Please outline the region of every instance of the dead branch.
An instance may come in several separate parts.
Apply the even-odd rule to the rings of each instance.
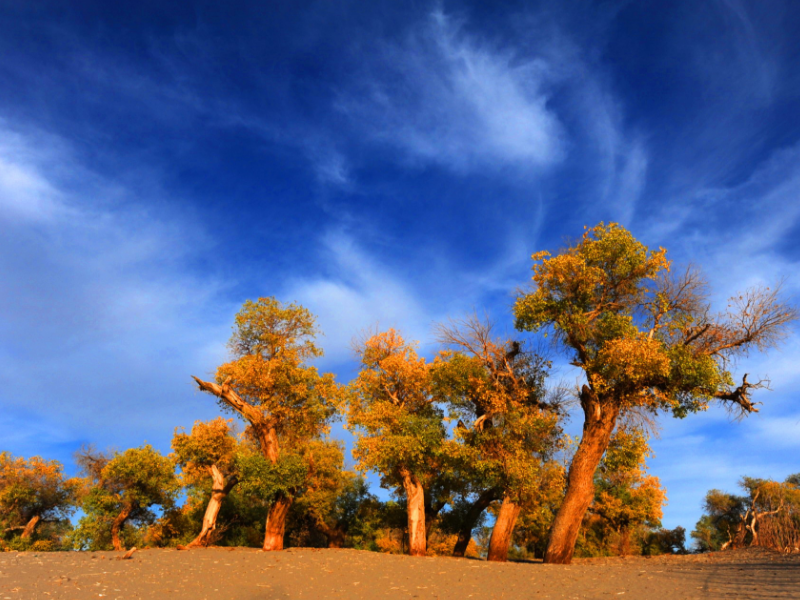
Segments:
[[[759,412],[757,407],[760,403],[755,403],[750,400],[749,394],[749,390],[754,389],[769,389],[769,380],[761,380],[755,383],[751,383],[747,381],[748,374],[745,374],[741,385],[731,391],[718,391],[714,397],[721,402],[726,403],[726,406],[731,410],[739,413],[739,416],[745,416],[750,413]]]

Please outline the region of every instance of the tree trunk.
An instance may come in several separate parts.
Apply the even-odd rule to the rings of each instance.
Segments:
[[[472,505],[465,516],[453,551],[453,556],[458,557],[464,557],[472,536],[472,532],[485,509],[494,501],[498,498],[497,490],[491,489],[483,492],[479,497]]]
[[[284,538],[286,523],[292,500],[281,494],[276,499],[269,511],[266,523],[263,551],[278,551],[283,549],[284,545]]]
[[[37,525],[40,520],[40,515],[34,515],[28,522],[25,526],[21,535],[21,539],[29,539],[33,534]]]
[[[217,519],[224,499],[230,492],[238,480],[234,477],[227,481],[216,465],[212,465],[209,470],[212,477],[212,493],[204,515],[201,532],[193,541],[188,544],[187,548],[200,547],[208,547],[213,541],[212,537],[216,527]]]
[[[516,522],[520,512],[521,506],[511,501],[509,497],[505,496],[492,531],[487,558],[488,561],[497,562],[506,562]]]
[[[406,493],[407,501],[409,548],[409,555],[414,556],[425,556],[427,551],[426,542],[425,513],[424,490],[419,480],[406,469],[402,469],[400,473],[402,477],[403,485]]]
[[[125,522],[131,514],[131,507],[125,506],[118,516],[114,519],[111,531],[113,548],[117,551],[124,551],[125,547],[123,546],[119,536],[121,530]]]
[[[583,435],[569,470],[566,494],[557,514],[550,532],[548,544],[544,559],[544,563],[559,564],[570,564],[583,518],[594,497],[594,475],[604,453],[608,447],[618,414],[618,408],[610,404],[602,405],[593,391],[584,385],[581,395],[581,403],[586,416],[584,424]]]
[[[338,524],[334,527],[330,527],[320,516],[314,514],[315,522],[315,527],[328,539],[328,548],[343,548],[347,532],[345,528]]]
[[[630,554],[630,528],[626,526],[621,528],[618,532],[619,536],[618,555],[622,557],[626,556]]]

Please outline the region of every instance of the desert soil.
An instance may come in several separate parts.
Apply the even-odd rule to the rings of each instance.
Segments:
[[[122,553],[107,552],[25,553],[0,553],[0,600],[51,599],[143,599],[240,600],[299,599],[428,599],[432,600],[503,599],[745,599],[800,598],[800,558],[755,549],[697,556],[578,560],[569,566],[544,565],[539,563],[489,563],[477,560],[446,558],[416,558],[351,550],[290,549],[282,552],[264,553],[254,549],[212,549],[181,551],[164,549],[138,551],[128,560],[116,560]]]

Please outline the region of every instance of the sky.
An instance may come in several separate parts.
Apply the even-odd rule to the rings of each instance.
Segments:
[[[532,252],[558,249],[600,221],[621,223],[650,248],[665,247],[675,265],[696,264],[710,280],[714,309],[724,310],[727,298],[748,286],[782,283],[785,295],[796,303],[800,282],[800,6],[790,0],[472,2],[90,2],[0,0],[0,451],[59,459],[74,473],[72,454],[82,443],[123,449],[147,442],[167,453],[174,428],[219,415],[214,399],[195,390],[190,375],[209,377],[226,358],[233,316],[245,300],[265,296],[302,304],[317,315],[325,354],[319,365],[347,382],[356,368],[350,340],[366,327],[397,327],[429,357],[436,351],[434,324],[475,311],[492,317],[499,332],[514,335],[511,309],[517,290],[529,284]],[[759,390],[760,412],[739,423],[719,407],[683,420],[662,416],[649,469],[668,489],[664,526],[694,528],[708,488],[734,491],[741,475],[782,478],[800,471],[799,338],[795,331],[777,351],[740,360],[734,373],[770,378],[772,391]],[[555,375],[574,385],[577,374],[557,367]],[[573,415],[569,428],[578,432],[581,417]]]

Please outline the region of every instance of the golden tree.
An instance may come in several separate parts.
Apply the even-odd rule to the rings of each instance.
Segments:
[[[196,421],[189,434],[177,428],[172,441],[173,458],[182,469],[183,483],[193,489],[207,491],[209,484],[211,489],[200,533],[187,547],[204,547],[213,543],[216,537],[217,519],[224,500],[238,482],[238,474],[235,462],[236,453],[239,448],[239,443],[232,431],[232,420],[219,417],[209,422]]]
[[[80,451],[77,460],[88,476],[81,506],[85,513],[76,532],[76,539],[89,539],[87,545],[93,549],[104,549],[106,537],[110,532],[110,541],[114,550],[124,550],[122,531],[129,522],[148,523],[156,519],[150,507],[158,505],[165,509],[171,508],[180,489],[172,461],[148,445],[137,448],[131,448],[121,453],[116,452],[111,456],[89,450]]]
[[[348,426],[356,436],[354,455],[361,470],[376,470],[381,476],[382,486],[389,488],[401,487],[406,496],[409,543],[409,551],[412,556],[424,556],[426,552],[425,488],[438,473],[446,453],[443,447],[446,441],[442,412],[435,404],[431,394],[430,366],[396,331],[391,329],[368,338],[358,349],[362,370],[351,385]]]
[[[62,464],[56,461],[49,461],[37,456],[27,459],[12,456],[7,452],[0,452],[0,535],[20,531],[21,538],[27,540],[33,536],[38,525],[43,522],[65,521],[74,510],[78,485],[78,479],[64,479]]]
[[[216,382],[207,382],[194,377],[201,390],[211,393],[218,397],[222,406],[235,412],[247,421],[265,459],[279,470],[283,447],[294,447],[327,432],[342,392],[331,374],[320,375],[315,367],[306,362],[322,356],[322,350],[313,342],[317,332],[314,316],[306,309],[296,304],[283,304],[273,298],[261,298],[255,302],[248,300],[237,314],[229,346],[233,359],[217,368]],[[289,487],[275,490],[265,527],[264,550],[282,550],[286,522],[293,499],[293,489]]]
[[[715,315],[708,304],[706,284],[694,269],[672,276],[664,248],[652,252],[618,224],[600,224],[588,230],[579,242],[552,257],[547,251],[534,254],[533,290],[518,297],[515,306],[516,323],[519,330],[547,330],[570,355],[573,364],[584,372],[585,381],[578,395],[584,415],[583,434],[569,470],[566,495],[554,523],[544,561],[552,563],[570,563],[582,519],[594,497],[593,477],[619,419],[642,410],[654,414],[668,409],[679,417],[706,409],[712,401],[723,403],[745,415],[757,410],[749,393],[762,384],[749,382],[746,374],[737,386],[729,369],[733,359],[755,349],[766,350],[781,339],[796,316],[795,310],[780,300],[778,289],[752,288],[731,300],[727,311]]]
[[[528,350],[518,341],[496,339],[492,337],[491,325],[473,317],[439,326],[439,338],[449,349],[439,355],[432,368],[435,393],[438,399],[448,404],[449,418],[458,422],[454,432],[458,444],[454,446],[453,465],[476,499],[465,512],[453,554],[462,557],[469,543],[472,531],[484,510],[494,501],[501,501],[489,546],[488,561],[506,561],[517,518],[524,507],[538,504],[553,490],[560,491],[563,481],[561,465],[551,460],[552,454],[560,448],[559,403],[549,401],[544,384],[549,364],[540,354]]]

